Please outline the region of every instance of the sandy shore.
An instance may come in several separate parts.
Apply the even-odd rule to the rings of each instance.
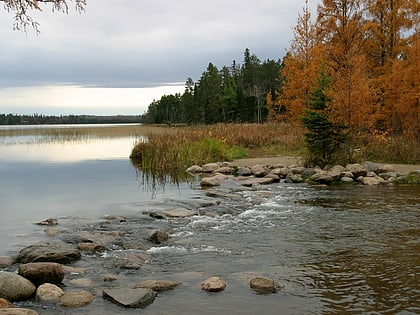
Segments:
[[[238,166],[248,166],[248,167],[259,164],[266,165],[284,164],[284,165],[288,166],[293,164],[302,166],[305,159],[301,157],[287,156],[275,156],[273,157],[249,158],[242,159],[236,160],[233,163]],[[418,170],[420,171],[420,164],[390,164],[393,165],[396,171],[406,174]],[[378,163],[381,164],[383,163]]]

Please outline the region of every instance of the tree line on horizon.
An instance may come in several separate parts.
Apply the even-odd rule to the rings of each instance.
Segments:
[[[211,62],[196,83],[188,78],[184,94],[166,95],[150,104],[142,119],[145,123],[169,123],[208,124],[220,122],[263,122],[269,120],[275,120],[301,123],[306,111],[311,110],[311,100],[314,91],[319,87],[320,77],[325,76],[323,91],[328,101],[322,108],[322,112],[329,121],[356,132],[361,129],[390,130],[397,133],[411,132],[418,135],[420,131],[420,71],[419,16],[420,6],[418,0],[324,0],[318,5],[317,16],[313,21],[307,0],[294,28],[294,37],[287,53],[281,61],[269,60],[262,62],[246,48],[242,66],[233,62],[232,66],[218,69]]]
[[[52,124],[96,124],[119,123],[139,123],[139,116],[131,115],[119,115],[107,116],[85,115],[62,115],[58,116],[38,114],[28,115],[11,114],[13,113],[6,114],[2,113],[0,116],[0,125],[29,125]]]

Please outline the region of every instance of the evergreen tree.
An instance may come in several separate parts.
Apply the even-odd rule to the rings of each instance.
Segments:
[[[322,167],[332,162],[333,154],[339,149],[341,144],[344,143],[343,128],[328,119],[329,104],[331,100],[328,96],[327,92],[328,86],[331,81],[325,74],[324,72],[321,72],[316,86],[309,95],[308,103],[308,108],[305,112],[305,115],[301,117],[302,122],[309,132],[304,133],[306,147],[309,154],[307,161],[308,164],[314,166],[316,165]]]

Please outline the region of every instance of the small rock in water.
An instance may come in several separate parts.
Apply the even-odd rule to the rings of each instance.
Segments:
[[[196,212],[194,211],[183,208],[177,208],[169,210],[163,211],[160,213],[166,216],[166,217],[173,218],[181,218],[188,217],[196,215]]]
[[[280,287],[279,283],[271,279],[262,277],[257,277],[250,280],[250,286],[255,292],[263,294],[275,293]]]
[[[11,257],[3,256],[1,257],[0,258],[0,268],[6,268],[14,264],[15,263],[15,259]]]
[[[82,290],[78,291],[75,291],[66,293],[59,298],[59,303],[61,306],[68,307],[78,307],[85,306],[90,304],[94,301],[94,297],[90,292]]]
[[[183,284],[182,283],[182,282],[173,281],[159,280],[147,280],[142,282],[135,285],[134,288],[140,288],[151,289],[157,292],[165,291],[167,290],[171,290]]]
[[[167,232],[159,230],[155,230],[151,232],[148,239],[152,242],[156,244],[160,244],[168,240],[169,239],[169,235]]]
[[[136,288],[138,289],[122,288],[116,288],[114,289],[110,288],[103,290],[103,297],[115,303],[124,307],[131,308],[143,308],[153,303],[156,296],[156,292],[150,289]]]
[[[3,298],[0,298],[0,309],[2,308],[6,308],[11,307],[12,303],[9,301]]]
[[[2,308],[4,309],[0,309],[0,315],[38,315],[38,313],[36,311],[28,309],[20,308]]]
[[[107,250],[105,246],[96,243],[84,242],[83,242],[78,244],[78,249],[85,251],[96,252],[102,252]]]
[[[53,218],[49,218],[49,219],[44,220],[35,224],[39,225],[56,225],[58,224],[58,220]]]
[[[58,302],[59,298],[64,294],[63,290],[59,287],[53,284],[48,283],[44,283],[37,288],[36,293],[36,300],[40,301],[41,302]]]
[[[211,292],[218,292],[223,291],[226,287],[227,286],[225,282],[218,277],[212,277],[208,279],[201,283],[201,288],[206,291]]]

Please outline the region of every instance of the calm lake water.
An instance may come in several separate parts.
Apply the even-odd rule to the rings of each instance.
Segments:
[[[228,187],[220,187],[219,192],[232,194],[237,198],[225,199],[212,211],[186,219],[165,222],[171,227],[171,242],[150,248],[146,253],[153,256],[152,262],[140,270],[126,274],[127,282],[155,278],[183,281],[184,285],[172,291],[161,293],[153,304],[142,310],[123,309],[104,300],[99,295],[91,306],[69,311],[35,305],[29,305],[42,314],[259,314],[420,314],[420,188],[414,186],[390,187],[315,187],[302,184],[279,183],[253,190],[233,190]],[[204,192],[186,183],[178,187],[169,185],[155,195],[143,187],[138,173],[130,163],[128,156],[137,137],[81,137],[71,140],[58,136],[43,137],[25,134],[0,138],[0,193],[2,220],[0,221],[1,255],[11,255],[27,244],[43,238],[42,228],[31,223],[54,217],[65,222],[69,218],[86,218],[97,219],[106,214],[118,214],[124,216],[137,216],[153,201],[155,207],[174,199],[207,198]],[[266,276],[279,282],[285,287],[275,295],[257,295],[248,288],[247,281],[252,276]],[[198,289],[200,282],[211,276],[219,276],[228,283],[227,289],[221,293],[209,294]]]

